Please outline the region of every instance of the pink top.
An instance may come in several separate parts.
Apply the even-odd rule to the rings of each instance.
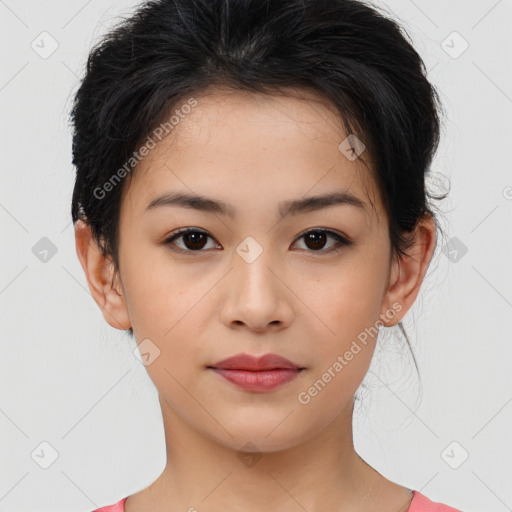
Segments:
[[[453,508],[447,505],[438,502],[434,502],[416,490],[412,490],[413,498],[407,512],[463,512],[458,509]],[[125,512],[124,507],[124,503],[127,498],[120,499],[120,501],[113,505],[102,507],[92,512]]]

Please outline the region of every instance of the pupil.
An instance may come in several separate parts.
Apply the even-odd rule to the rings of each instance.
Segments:
[[[325,243],[325,240],[326,234],[322,232],[313,232],[306,236],[307,240],[308,241],[312,241],[314,246],[309,248],[316,249],[321,249]],[[322,238],[321,239],[319,245],[318,242],[318,237]],[[315,238],[317,239],[315,243]]]
[[[189,249],[201,249],[204,245],[204,241],[203,239],[203,244],[200,243],[200,237],[204,237],[206,236],[202,233],[194,232],[196,233],[189,233],[184,236],[185,244]],[[191,244],[186,242],[191,240]],[[193,244],[196,244],[199,243],[199,246]]]

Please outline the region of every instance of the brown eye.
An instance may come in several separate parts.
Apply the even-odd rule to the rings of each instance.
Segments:
[[[202,249],[205,245],[207,236],[203,233],[199,232],[191,232],[183,235],[183,241],[185,246],[189,249],[195,250]]]
[[[173,244],[177,246],[179,250],[186,252],[201,252],[206,246],[208,238],[212,238],[206,232],[196,229],[187,228],[179,231],[164,241],[164,245],[171,245]],[[174,244],[174,240],[182,239],[182,246]]]
[[[214,240],[207,232],[198,229],[190,228],[184,228],[175,233],[164,241],[164,245],[174,246],[172,249],[179,252],[205,252],[205,249],[218,248],[222,247],[214,242],[213,246],[207,247],[208,239]],[[304,239],[307,251],[311,252],[328,253],[341,250],[344,246],[348,246],[353,243],[334,231],[319,228],[310,230],[299,237],[298,240]],[[329,239],[336,241],[325,249],[325,247]],[[180,244],[175,242],[179,240]]]
[[[314,252],[323,252],[328,253],[328,252],[341,250],[343,246],[351,245],[351,242],[334,231],[323,229],[314,229],[302,234],[299,239],[304,239],[305,241],[306,248]],[[335,239],[336,243],[331,245],[328,249],[324,250],[324,248],[329,238]]]
[[[318,250],[323,248],[328,238],[328,236],[323,232],[316,231],[314,232],[310,232],[304,236],[305,238],[306,245],[310,248],[314,250]]]

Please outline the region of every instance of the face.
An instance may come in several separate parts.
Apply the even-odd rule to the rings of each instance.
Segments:
[[[236,450],[250,441],[263,452],[289,448],[313,437],[351,407],[354,395],[369,367],[382,314],[391,319],[386,295],[391,264],[388,225],[377,190],[360,159],[350,160],[339,147],[346,137],[337,115],[319,99],[305,94],[301,97],[269,96],[219,90],[196,96],[197,103],[140,163],[124,191],[120,219],[119,256],[120,260],[119,291],[137,343],[149,350],[150,363],[146,368],[159,393],[164,408],[198,432]],[[241,388],[212,368],[218,361],[242,353],[258,357],[273,352],[304,368],[288,381],[265,391]],[[161,200],[147,207],[164,194],[183,194],[209,199],[215,203],[188,202],[186,206]],[[334,194],[353,196],[353,202],[303,203],[305,198]],[[288,207],[297,200],[302,207]]]

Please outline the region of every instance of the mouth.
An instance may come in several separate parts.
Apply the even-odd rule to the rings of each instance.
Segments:
[[[255,392],[268,392],[280,387],[296,378],[296,377],[307,368],[298,365],[287,359],[275,354],[267,354],[261,357],[257,357],[246,354],[240,354],[226,359],[207,367],[215,372],[231,383],[245,390]]]

